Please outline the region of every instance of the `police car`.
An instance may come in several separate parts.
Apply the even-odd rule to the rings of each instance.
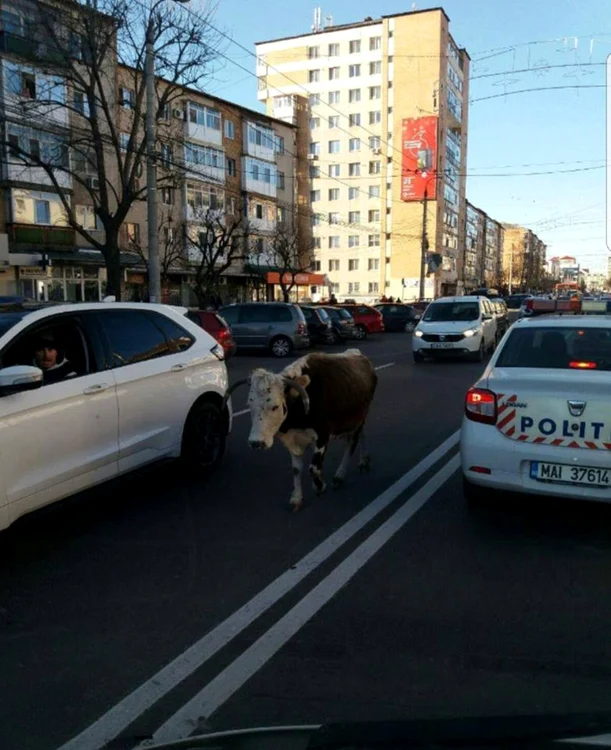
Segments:
[[[493,489],[611,502],[611,315],[565,315],[555,317],[536,317],[517,321],[505,335],[482,376],[466,394],[460,445],[465,497],[472,500],[493,500]]]

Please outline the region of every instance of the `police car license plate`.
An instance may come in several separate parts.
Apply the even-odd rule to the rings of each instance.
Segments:
[[[533,461],[530,467],[530,478],[541,481],[570,484],[611,487],[611,470],[607,469],[566,465]]]
[[[450,342],[444,342],[442,343],[433,343],[431,344],[431,348],[438,349],[450,349],[454,347],[454,344]]]

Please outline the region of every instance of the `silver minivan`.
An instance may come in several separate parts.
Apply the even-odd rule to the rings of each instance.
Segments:
[[[292,351],[309,347],[310,343],[306,321],[302,311],[297,304],[273,302],[275,303],[238,303],[222,307],[218,312],[230,326],[237,348],[256,348],[268,350],[276,357],[287,357]]]

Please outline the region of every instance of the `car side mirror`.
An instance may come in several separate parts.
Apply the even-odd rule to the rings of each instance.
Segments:
[[[37,367],[19,365],[0,369],[0,397],[12,395],[23,391],[27,391],[37,389],[41,387],[43,383],[43,371]]]

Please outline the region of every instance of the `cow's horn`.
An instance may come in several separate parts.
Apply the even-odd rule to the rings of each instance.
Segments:
[[[240,386],[245,384],[249,384],[249,378],[245,378],[234,383],[228,388],[224,396],[223,401],[222,407],[224,411],[230,397],[235,390]]]
[[[300,383],[295,380],[289,378],[285,378],[284,381],[286,386],[295,389],[300,395],[302,399],[305,413],[307,414],[309,413],[310,403],[309,397],[304,387]]]

